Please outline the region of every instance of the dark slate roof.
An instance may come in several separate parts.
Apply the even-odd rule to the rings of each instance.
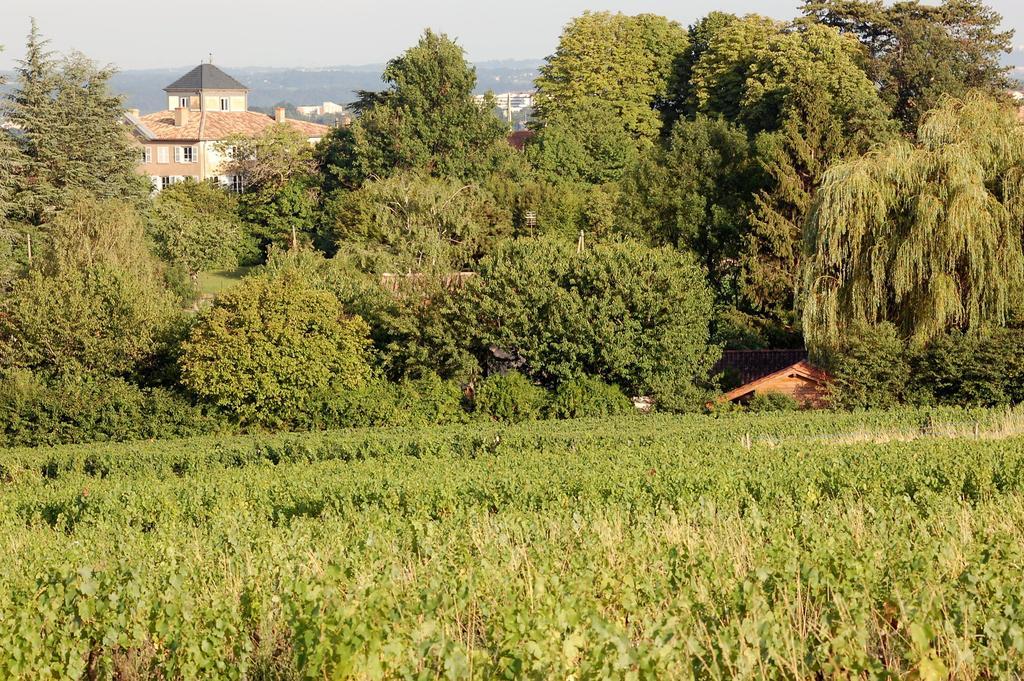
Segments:
[[[164,91],[193,91],[206,89],[225,90],[247,90],[247,87],[212,64],[205,63],[196,67],[170,85],[166,87]]]
[[[728,384],[743,385],[781,370],[807,359],[808,355],[807,350],[777,349],[768,350],[725,350],[721,358],[712,369],[712,375],[723,373]]]

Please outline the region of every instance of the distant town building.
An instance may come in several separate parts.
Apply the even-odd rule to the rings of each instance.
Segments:
[[[312,143],[318,142],[329,130],[328,126],[286,118],[284,108],[277,108],[274,116],[248,110],[248,88],[212,64],[205,63],[198,66],[164,89],[167,94],[167,110],[140,116],[138,110],[129,110],[125,115],[139,144],[139,171],[151,178],[154,189],[158,191],[186,178],[198,180],[216,179],[236,192],[243,189],[242,177],[222,175],[226,159],[221,154],[220,143],[233,135],[256,136],[275,124],[288,125],[302,134]]]
[[[344,106],[334,102],[326,101],[319,105],[311,105],[297,106],[296,109],[301,115],[310,117],[336,114],[340,115],[345,113]]]
[[[524,110],[533,108],[535,92],[507,92],[499,94],[492,94],[495,100],[496,106],[506,118],[511,118],[511,116]],[[478,104],[483,104],[487,95],[477,95],[474,97]]]
[[[1021,122],[1024,123],[1024,92],[1015,90],[1011,90],[1009,93],[1011,97],[1016,103],[1018,106],[1018,117]]]

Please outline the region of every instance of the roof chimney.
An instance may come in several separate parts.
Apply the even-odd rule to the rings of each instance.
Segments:
[[[128,115],[133,117],[138,118],[140,114],[140,110],[136,108],[130,108],[126,110]]]
[[[189,122],[189,109],[185,107],[179,107],[175,109],[174,121],[175,127],[181,127],[186,126]]]
[[[286,119],[285,114],[286,110],[285,107],[275,107],[275,122],[280,123],[284,123]]]

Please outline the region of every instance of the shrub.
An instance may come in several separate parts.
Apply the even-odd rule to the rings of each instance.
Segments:
[[[547,401],[547,392],[542,388],[533,384],[524,376],[516,371],[502,375],[498,374],[489,377],[481,382],[474,396],[474,408],[477,413],[505,422],[518,422],[536,419],[542,415]]]
[[[319,401],[317,396],[364,386],[370,375],[368,328],[362,318],[346,316],[334,294],[312,288],[294,271],[285,271],[276,276],[250,277],[218,298],[210,311],[197,321],[183,347],[180,362],[183,384],[204,399],[235,415],[240,422],[287,428],[306,419],[301,415]]]
[[[435,374],[429,373],[418,378],[402,380],[398,387],[400,405],[408,415],[410,422],[417,425],[446,424],[465,422],[467,415],[464,405],[465,400],[463,392],[457,383],[443,380]]]
[[[325,429],[380,426],[391,427],[460,423],[467,420],[467,414],[463,406],[463,396],[458,384],[444,381],[435,375],[427,375],[422,378],[393,383],[381,378],[370,381],[358,388],[322,394],[311,400],[309,409],[295,416],[296,427],[307,429]]]
[[[584,376],[564,382],[555,391],[548,409],[548,416],[556,418],[578,418],[604,416],[634,412],[633,404],[619,387],[605,382],[595,377]]]
[[[1024,328],[998,328],[983,334],[966,335],[958,331],[951,332],[935,340],[913,361],[914,389],[921,399],[947,405],[996,406],[1024,403]]]
[[[173,299],[163,285],[159,263],[150,255],[142,226],[132,207],[120,202],[81,198],[48,223],[38,259],[31,272],[14,283],[10,292],[0,296],[0,370],[23,369],[52,376],[127,375],[156,351],[160,337],[173,316]]]
[[[776,392],[765,392],[756,394],[747,405],[747,410],[753,412],[770,412],[793,411],[800,409],[800,404],[791,396],[787,394]]]
[[[471,335],[477,356],[483,356],[493,346],[521,356],[531,378],[544,384],[556,384],[580,375],[599,375],[632,393],[654,396],[662,408],[674,410],[695,409],[704,402],[701,384],[717,356],[708,341],[712,306],[711,293],[701,269],[690,255],[671,249],[651,248],[636,242],[599,243],[580,252],[575,245],[552,239],[522,239],[502,245],[480,263],[479,276],[468,281],[461,295],[452,300]]]
[[[120,441],[180,437],[224,432],[230,429],[219,415],[195,406],[179,395],[164,389],[142,389],[121,379],[103,379],[85,378],[47,382],[26,371],[14,371],[0,381],[0,446],[32,446],[103,441]]]
[[[908,348],[899,335],[895,326],[889,323],[883,323],[875,326],[862,324],[851,328],[840,343],[822,353],[822,363],[834,378],[831,389],[833,404],[845,408],[888,408],[906,402],[911,376],[911,369]]]

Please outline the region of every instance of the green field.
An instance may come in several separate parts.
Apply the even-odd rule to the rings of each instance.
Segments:
[[[247,437],[0,451],[0,678],[198,679],[555,678],[1007,678],[1024,671],[1024,435],[1024,414],[1010,412],[911,411],[871,414],[800,414],[625,418],[615,420]]]

